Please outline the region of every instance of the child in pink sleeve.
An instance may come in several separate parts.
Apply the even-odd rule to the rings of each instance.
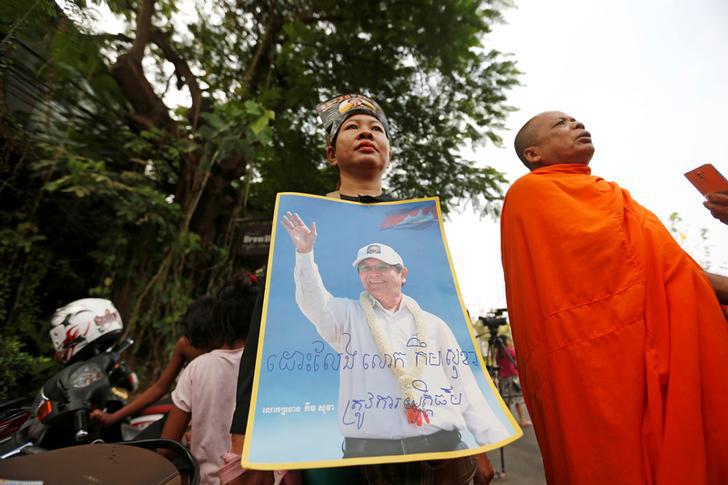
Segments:
[[[172,395],[173,405],[162,433],[162,438],[180,440],[188,424],[191,424],[190,450],[200,465],[201,484],[220,484],[216,471],[222,463],[221,458],[230,447],[229,427],[235,407],[237,373],[256,293],[251,286],[238,281],[236,285],[222,290],[214,306],[210,323],[185,330],[195,347],[214,349],[191,362],[184,370]]]

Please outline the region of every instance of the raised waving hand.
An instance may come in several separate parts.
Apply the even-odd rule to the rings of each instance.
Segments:
[[[298,214],[289,211],[283,216],[282,223],[299,253],[307,253],[312,250],[317,237],[316,224],[313,222],[310,229],[302,220]]]

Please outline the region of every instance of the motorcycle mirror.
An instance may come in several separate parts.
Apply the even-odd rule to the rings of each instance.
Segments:
[[[106,349],[108,353],[113,351],[120,354],[122,353],[134,344],[134,340],[128,337]]]

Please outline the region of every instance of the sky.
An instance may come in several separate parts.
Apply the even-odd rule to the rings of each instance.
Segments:
[[[522,74],[521,84],[509,94],[509,104],[519,109],[508,117],[503,148],[485,147],[471,155],[481,163],[498,168],[512,182],[527,172],[512,150],[515,133],[532,115],[551,110],[563,111],[583,122],[592,135],[596,151],[591,163],[592,173],[618,183],[669,227],[669,215],[676,211],[681,218],[679,241],[696,261],[710,263],[709,270],[728,276],[728,227],[715,220],[702,205],[702,196],[682,174],[704,163],[711,163],[728,178],[728,140],[725,115],[728,110],[728,2],[721,0],[696,0],[690,3],[672,0],[615,0],[608,2],[592,0],[519,0],[516,8],[505,11],[506,24],[496,26],[486,39],[486,47],[512,53]],[[499,224],[488,218],[482,220],[469,209],[446,222],[446,234],[465,303],[473,316],[484,314],[488,309],[506,306],[500,255]],[[701,229],[708,229],[706,241],[701,236]]]

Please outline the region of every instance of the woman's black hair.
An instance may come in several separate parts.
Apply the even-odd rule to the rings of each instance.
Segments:
[[[181,320],[182,330],[183,334],[190,342],[190,344],[199,349],[208,348],[214,343],[217,337],[212,328],[211,323],[215,299],[210,296],[206,295],[199,298],[190,305]]]
[[[252,313],[258,291],[255,276],[248,273],[235,277],[232,284],[220,290],[214,306],[211,325],[221,344],[232,345],[235,341],[247,338]]]

